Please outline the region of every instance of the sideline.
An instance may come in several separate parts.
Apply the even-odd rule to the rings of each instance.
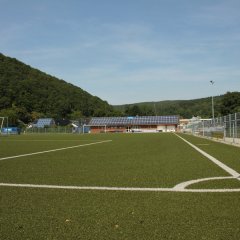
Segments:
[[[98,140],[94,140],[88,139],[90,140],[84,139],[75,139],[77,140],[71,139],[30,139],[32,140],[28,139],[4,139],[3,142],[80,142],[85,141],[83,142],[88,141],[96,141]]]
[[[130,191],[135,192],[133,191],[146,192],[189,192],[204,193],[217,192],[215,193],[234,192],[240,192],[240,188],[236,189],[194,189],[174,188],[144,188],[124,187],[107,187],[87,186],[73,186],[53,185],[46,185],[28,184],[24,184],[4,183],[0,183],[0,187],[8,187],[29,188],[33,188],[50,189],[54,189],[75,190],[90,190],[111,191]]]
[[[224,170],[232,176],[237,179],[240,180],[239,177],[240,177],[240,173],[239,173],[233,169],[229,167],[212,156],[199,148],[194,145],[182,137],[177,134],[174,133],[174,134],[185,142],[193,148],[204,156],[206,157],[214,163]]]
[[[14,156],[12,156],[0,158],[0,162],[1,161],[9,159],[18,158],[28,156],[37,155],[47,153],[59,151],[70,149],[82,147],[87,146],[99,144],[104,143],[110,142],[113,140],[107,140],[103,141],[91,143],[78,145],[68,147],[55,149],[49,150],[38,152],[31,153],[18,155]]]

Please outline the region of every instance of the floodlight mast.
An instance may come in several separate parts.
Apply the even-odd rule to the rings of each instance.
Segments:
[[[214,101],[213,92],[212,94],[212,118],[213,124],[215,127],[215,122],[214,109]],[[212,85],[213,86],[214,85],[214,81],[212,79],[210,82]]]

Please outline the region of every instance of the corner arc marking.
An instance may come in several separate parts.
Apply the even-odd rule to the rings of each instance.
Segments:
[[[190,185],[197,183],[211,180],[215,180],[230,179],[237,179],[234,177],[230,176],[227,176],[223,177],[212,177],[199,179],[191,180],[184,182],[178,184],[173,187],[173,189],[180,190],[186,189],[186,187],[188,187]]]

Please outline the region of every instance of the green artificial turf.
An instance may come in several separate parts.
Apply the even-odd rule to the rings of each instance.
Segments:
[[[219,180],[212,180],[196,183],[188,186],[187,188],[190,189],[235,189],[240,189],[240,181],[236,179],[223,179]]]
[[[130,240],[135,239],[141,240],[158,239],[164,240],[168,239],[177,240],[228,240],[240,240],[240,193],[168,193],[164,192],[158,193],[145,192],[89,191],[61,190],[33,189],[2,187],[0,197],[0,239],[8,240],[29,239],[55,239],[59,240],[74,239],[89,239],[93,240],[120,239]]]
[[[181,182],[201,178],[219,176],[229,176],[226,172],[204,157],[173,134],[109,134],[87,135],[34,135],[11,138],[0,143],[8,156],[57,148],[70,146],[104,140],[112,138],[112,142],[55,152],[29,156],[19,158],[0,161],[0,182],[15,183],[50,184],[86,186],[105,186],[128,187],[172,187]]]
[[[169,192],[139,192],[47,189],[23,188],[0,186],[0,239],[6,240],[29,239],[83,239],[96,240],[107,239],[130,239],[147,240],[151,239],[196,240],[200,239],[213,240],[240,240],[240,193],[211,193]],[[4,157],[77,145],[112,139],[112,142],[53,152],[0,161],[0,182],[7,183],[51,184],[62,185],[91,186],[140,187],[172,187],[182,182],[200,178],[224,176],[229,176],[227,173],[173,134],[99,134],[95,135],[49,134],[11,136],[6,138],[0,138],[0,158]],[[239,149],[210,141],[185,135],[181,135],[202,149],[236,170],[240,169],[238,159]],[[189,188],[239,188],[239,181],[232,179],[226,180],[214,180],[190,185]]]
[[[36,152],[66,147],[83,144],[85,144],[103,140],[99,136],[93,137],[79,135],[69,134],[32,134],[28,135],[6,136],[0,138],[0,145],[1,149],[0,154],[0,158],[4,157],[17,155]]]
[[[204,151],[208,153],[216,158],[228,166],[232,168],[236,171],[240,173],[240,147],[238,147],[222,143],[220,143],[206,139],[190,135],[184,134],[180,135]]]

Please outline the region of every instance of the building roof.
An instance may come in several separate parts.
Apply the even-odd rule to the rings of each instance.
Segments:
[[[54,120],[51,118],[40,118],[39,120],[38,118],[37,124],[36,124],[38,128],[42,128],[41,127],[43,128],[45,126],[49,126],[53,124],[54,124]]]
[[[66,126],[70,124],[72,122],[70,120],[66,119],[56,119],[55,122],[56,125],[61,126]]]
[[[179,116],[174,115],[172,116],[146,116],[126,117],[93,117],[90,121],[88,125],[93,126],[117,126],[136,125],[151,125],[170,124],[174,124],[174,125],[179,123]]]

